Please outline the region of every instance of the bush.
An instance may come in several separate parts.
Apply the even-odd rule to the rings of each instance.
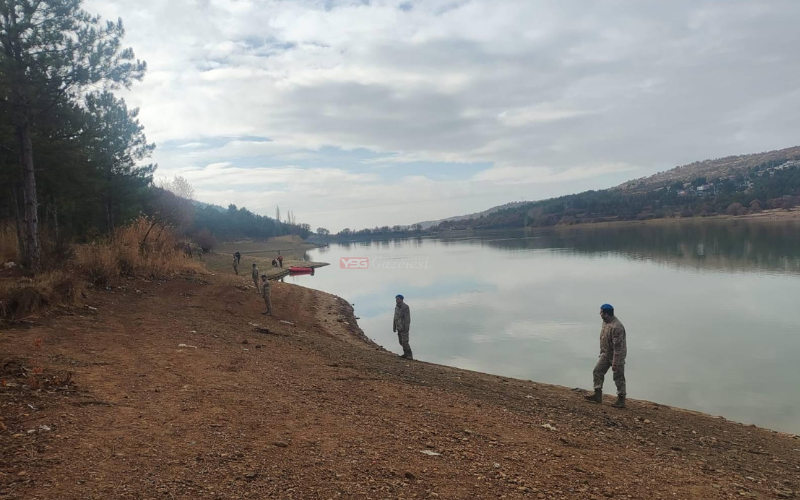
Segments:
[[[52,261],[61,269],[42,273],[32,278],[0,282],[0,316],[13,317],[31,313],[44,308],[59,305],[73,305],[79,301],[87,282],[103,287],[117,284],[122,278],[132,276],[144,276],[157,279],[169,277],[181,272],[197,269],[197,265],[186,260],[171,227],[158,224],[147,218],[141,217],[130,224],[117,230],[113,237],[92,244],[72,247],[62,242],[50,243],[43,247],[52,257]],[[7,234],[7,228],[0,228],[0,241],[12,240]],[[12,242],[16,243],[16,232]]]
[[[26,314],[33,313],[43,308],[58,305],[74,305],[78,303],[83,293],[85,286],[85,281],[77,273],[68,271],[53,271],[40,274],[32,279],[26,278],[19,281],[3,283],[0,287],[0,316],[17,317]]]
[[[145,217],[141,217],[114,232],[113,239],[79,247],[77,253],[77,262],[91,283],[101,286],[109,286],[115,284],[123,277],[140,276],[157,279],[166,278],[183,271],[195,270],[196,266],[186,260],[173,230],[170,226],[159,225]]]
[[[195,234],[192,239],[192,240],[202,248],[203,252],[207,253],[217,246],[217,241],[214,235],[207,229],[203,229]]]
[[[738,203],[733,203],[728,206],[726,211],[728,215],[733,215],[733,216],[745,214],[745,210],[742,204],[737,202]]]

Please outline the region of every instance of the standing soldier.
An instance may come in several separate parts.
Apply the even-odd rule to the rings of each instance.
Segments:
[[[256,263],[252,263],[252,277],[254,284],[257,289],[257,291],[260,291],[259,282],[259,274],[260,274],[258,269]]]
[[[409,342],[409,330],[411,321],[409,305],[405,304],[403,295],[398,294],[396,297],[396,305],[393,324],[393,331],[397,332],[400,345],[402,346],[404,354],[399,357],[413,360],[413,356]]]
[[[236,275],[238,275],[238,269],[239,261],[237,258],[236,254],[234,254],[232,264]]]
[[[613,379],[616,385],[618,397],[612,406],[616,408],[625,408],[626,392],[626,382],[624,372],[624,366],[627,353],[626,338],[626,332],[624,326],[615,316],[613,307],[608,303],[601,306],[600,315],[603,321],[600,338],[600,357],[593,371],[594,394],[584,396],[589,401],[595,403],[602,403],[602,389],[605,375],[610,367],[613,371]]]
[[[271,286],[268,280],[266,275],[261,275],[262,284],[261,287],[261,293],[265,303],[266,308],[266,312],[261,313],[267,315],[272,315],[272,307],[270,293]]]
[[[237,265],[240,264],[241,256],[240,252],[238,250],[236,253],[235,251],[234,257],[236,258],[237,264]]]
[[[282,254],[281,256],[279,252],[279,254],[277,258],[278,263],[281,268],[283,267],[283,259]]]

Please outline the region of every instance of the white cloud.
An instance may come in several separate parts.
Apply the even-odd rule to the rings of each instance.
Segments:
[[[333,227],[371,225],[378,216],[387,224],[415,221],[477,211],[508,200],[538,198],[622,182],[635,166],[637,176],[696,160],[794,145],[800,129],[800,116],[785,111],[800,107],[796,83],[800,78],[794,47],[800,45],[800,3],[790,0],[727,0],[655,2],[603,2],[524,0],[443,0],[417,1],[401,10],[401,0],[295,0],[140,0],[93,0],[85,8],[111,19],[121,16],[126,24],[127,41],[150,68],[145,80],[124,95],[131,105],[139,107],[149,138],[164,146],[155,154],[163,175],[186,171],[207,181],[216,170],[200,173],[206,164],[230,161],[212,195],[216,199],[240,177],[280,199],[291,197],[296,211],[322,217]],[[273,192],[275,169],[263,177],[229,168],[271,169],[290,166],[322,177],[324,169],[359,172],[371,167],[378,179],[326,178],[330,191],[316,191],[313,199],[284,186]],[[327,150],[369,150],[372,155],[348,165]],[[395,171],[404,168],[429,180],[400,181]],[[369,212],[353,213],[357,200],[341,193],[358,193]],[[248,204],[235,190],[226,195],[239,205]],[[492,165],[476,175],[474,164]],[[462,176],[452,165],[465,163]],[[266,196],[244,195],[258,203]]]

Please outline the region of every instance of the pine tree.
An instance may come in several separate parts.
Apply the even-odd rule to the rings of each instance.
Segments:
[[[99,17],[90,15],[81,9],[82,0],[0,0],[0,42],[2,46],[2,59],[0,63],[0,89],[6,91],[2,103],[10,118],[15,133],[22,175],[25,235],[24,248],[24,263],[36,272],[41,262],[36,171],[34,165],[34,130],[38,122],[60,104],[76,100],[88,86],[104,86],[111,89],[121,86],[127,87],[135,80],[140,80],[146,69],[146,64],[135,59],[132,49],[121,49],[121,42],[124,32],[121,20],[102,24]]]

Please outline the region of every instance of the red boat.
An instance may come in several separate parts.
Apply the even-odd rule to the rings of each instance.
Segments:
[[[290,274],[291,273],[295,274],[304,273],[313,273],[314,269],[310,267],[303,267],[291,266],[293,267],[289,267]]]

